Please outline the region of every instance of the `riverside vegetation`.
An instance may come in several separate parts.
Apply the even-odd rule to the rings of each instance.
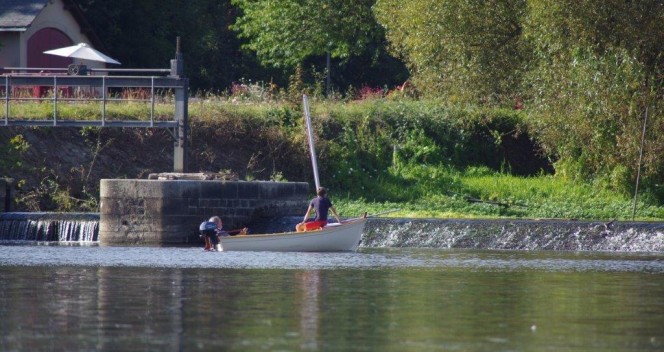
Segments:
[[[554,172],[559,162],[544,154],[531,136],[527,110],[451,106],[435,100],[417,100],[399,96],[378,94],[361,100],[346,101],[342,99],[313,100],[312,112],[321,181],[329,189],[339,210],[346,216],[395,210],[389,217],[498,218],[632,219],[633,179],[626,182],[605,177],[583,179],[564,172]],[[0,130],[0,148],[4,155],[0,163],[0,175],[14,178],[16,211],[98,211],[99,183],[100,178],[145,178],[149,173],[172,171],[172,137],[167,131],[158,129],[6,127]],[[251,99],[255,94],[230,96],[200,95],[190,100],[190,148],[189,171],[218,171],[243,180],[313,181],[300,103],[289,103],[287,99]],[[645,185],[638,194],[635,219],[658,220],[664,219],[664,208],[655,185]],[[107,106],[108,119],[146,119],[145,104],[130,103]],[[53,111],[48,102],[12,105],[13,115],[23,118],[42,118]],[[81,119],[98,114],[99,106],[91,103],[59,107],[59,119]],[[165,101],[155,107],[157,116],[172,116],[172,105]],[[625,169],[636,169],[636,165],[624,165]]]
[[[312,104],[322,178],[344,215],[400,208],[393,216],[574,218],[585,219],[632,219],[632,199],[639,180],[635,218],[662,220],[664,199],[664,60],[664,10],[661,0],[580,2],[576,1],[514,0],[497,3],[460,0],[387,0],[328,3],[330,11],[319,11],[319,2],[280,1],[281,7],[265,1],[198,1],[185,9],[174,1],[146,1],[141,4],[80,0],[79,5],[111,51],[128,67],[156,67],[174,51],[166,39],[182,32],[187,73],[193,90],[223,91],[229,89],[229,94],[192,94],[189,171],[219,171],[241,179],[312,180],[300,107],[302,92],[308,91]],[[148,173],[172,170],[172,136],[164,130],[29,128],[0,128],[0,175],[16,178],[16,208],[28,210],[96,211],[99,178],[144,178]],[[107,106],[109,118],[146,119],[147,105],[115,102]],[[101,105],[92,103],[75,105],[60,104],[58,118],[98,118]],[[34,102],[11,105],[11,116],[41,118],[52,114],[52,104]],[[402,87],[394,94],[361,86]],[[158,116],[168,116],[172,105],[156,105]],[[149,17],[150,21],[135,22],[136,11]],[[336,93],[350,87],[342,98]]]

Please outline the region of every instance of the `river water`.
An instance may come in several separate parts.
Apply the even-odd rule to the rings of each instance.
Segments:
[[[362,248],[356,253],[203,252],[200,248],[113,247],[22,244],[0,246],[0,351],[69,351],[73,350],[130,351],[190,351],[195,350],[274,351],[664,351],[664,253],[636,253],[387,248]]]

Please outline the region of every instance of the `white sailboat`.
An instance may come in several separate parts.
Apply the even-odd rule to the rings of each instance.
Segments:
[[[220,240],[224,251],[268,251],[291,252],[323,252],[346,251],[355,251],[359,245],[367,219],[365,218],[360,218],[337,223],[329,224],[325,227],[319,230],[303,232],[293,232],[269,234],[258,234],[221,237]]]
[[[340,223],[332,223],[319,230],[300,232],[230,236],[220,237],[220,242],[224,251],[287,251],[318,252],[341,251],[352,251],[356,250],[360,242],[367,219],[366,214],[361,218],[349,220]],[[316,157],[307,96],[303,95],[303,101],[311,158],[316,187],[320,187]]]

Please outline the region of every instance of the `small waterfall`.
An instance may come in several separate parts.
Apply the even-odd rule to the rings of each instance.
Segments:
[[[31,241],[48,242],[71,243],[92,243],[98,241],[99,225],[99,214],[95,213],[0,213],[0,241]]]
[[[505,219],[479,220],[415,219],[397,219],[373,218],[367,224],[361,246],[366,247],[401,247],[446,248],[501,249],[534,250],[610,251],[635,252],[664,252],[664,222],[601,222],[561,220],[509,220]]]
[[[360,247],[466,248],[471,249],[559,250],[584,251],[659,252],[664,252],[664,222],[613,222],[554,220],[525,220],[503,219],[480,220],[446,219],[411,219],[369,218]],[[64,243],[98,243],[99,213],[0,213],[0,243],[4,241],[30,241]],[[302,219],[298,216],[269,219],[250,225],[250,233],[265,233],[291,231],[296,223]]]

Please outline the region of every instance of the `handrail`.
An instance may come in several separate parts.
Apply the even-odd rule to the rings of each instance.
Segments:
[[[92,68],[88,67],[87,70],[89,72],[116,72],[120,73],[125,72],[148,73],[169,73],[172,71],[170,69],[150,68],[125,68],[121,69],[115,68]],[[25,67],[0,67],[0,71],[24,71],[28,72],[35,71],[33,72],[54,71],[61,71],[67,73],[69,68],[47,68]],[[15,74],[21,74],[19,73],[12,73]]]
[[[102,80],[102,126],[105,126],[106,117],[106,113],[107,91],[105,76]]]
[[[154,77],[152,77],[151,82],[151,91],[150,95],[151,109],[150,115],[151,117],[151,128],[154,124]]]
[[[101,75],[97,76],[53,75],[2,74],[5,78],[4,91],[4,98],[5,108],[4,125],[31,125],[31,122],[42,127],[45,120],[11,120],[11,101],[24,101],[28,100],[43,101],[51,99],[53,104],[53,115],[50,120],[52,126],[63,126],[63,121],[67,121],[67,125],[98,125],[102,127],[111,126],[123,126],[123,121],[114,121],[111,125],[107,119],[107,105],[109,101],[120,102],[138,101],[150,103],[150,121],[146,121],[147,127],[170,127],[177,126],[178,115],[174,113],[173,118],[165,121],[155,121],[156,88],[173,89],[185,89],[187,82],[185,78],[166,76],[115,76]],[[58,106],[64,101],[97,101],[102,103],[101,118],[95,122],[68,120],[62,120],[58,113]],[[53,93],[52,97],[33,96],[29,97],[12,97],[12,89],[17,86],[31,86],[50,87]],[[83,86],[101,90],[101,96],[79,97],[61,97],[58,93],[59,87],[72,87]],[[149,98],[127,98],[109,97],[108,88],[149,88]],[[128,126],[137,126],[130,119]]]
[[[9,124],[8,123],[9,111],[9,96],[10,98],[9,91],[9,77],[5,77],[5,119],[4,117],[5,125]]]
[[[170,60],[171,69],[132,69],[90,68],[71,70],[67,68],[36,68],[0,67],[0,73],[7,71],[18,71],[22,73],[5,73],[0,75],[5,77],[4,91],[5,107],[4,126],[16,125],[35,126],[64,126],[81,127],[90,126],[113,127],[154,127],[170,129],[175,140],[173,159],[174,172],[186,173],[186,161],[187,147],[189,82],[184,73],[184,68],[180,46],[180,37],[177,37],[175,59]],[[64,120],[58,121],[58,86],[87,86],[102,90],[101,95],[102,108],[100,120]],[[12,97],[12,86],[52,86],[54,111],[52,120],[9,120]],[[108,96],[108,88],[146,88],[150,86],[150,100],[142,99],[150,102],[150,121],[115,120],[107,121],[106,109],[108,101],[133,101],[137,99],[115,99]],[[155,121],[155,88],[163,88],[172,90],[174,94],[173,119],[165,121]],[[43,101],[49,98],[42,98],[40,89],[37,98],[18,97],[14,100],[34,100]],[[135,76],[123,75],[129,73],[156,73],[165,75]],[[99,101],[98,97],[88,97],[89,101]],[[61,97],[61,101],[72,101],[66,97]],[[86,73],[90,73],[86,75],[75,75],[72,73]],[[100,76],[94,72],[103,72]],[[38,74],[31,73],[37,70]],[[112,73],[120,75],[110,75]]]
[[[58,97],[57,91],[58,93],[57,86],[57,76],[54,76],[53,79],[54,80],[53,85],[53,93],[54,91],[53,97],[54,101],[53,106],[54,111],[53,114],[53,126],[57,126],[57,95]]]

